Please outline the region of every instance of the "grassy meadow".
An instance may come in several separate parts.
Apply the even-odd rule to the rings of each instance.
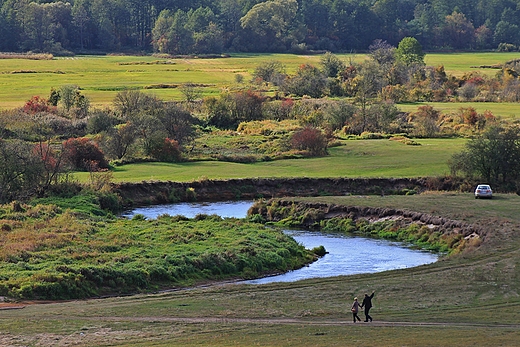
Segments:
[[[409,103],[396,105],[399,109],[405,112],[416,112],[419,106],[429,105],[445,114],[450,113],[457,113],[462,108],[473,107],[478,113],[482,114],[486,111],[490,111],[499,119],[512,121],[520,118],[520,103],[508,103],[486,102],[474,102],[470,103],[460,102],[419,102],[415,103]]]
[[[55,58],[51,60],[0,59],[0,108],[20,107],[33,96],[38,95],[44,97],[48,96],[51,88],[58,88],[63,85],[70,84],[78,85],[94,106],[101,106],[111,104],[116,94],[123,89],[139,89],[157,96],[165,100],[181,100],[182,95],[176,86],[190,82],[204,85],[204,95],[217,94],[228,88],[241,87],[234,81],[237,74],[244,76],[244,86],[251,78],[253,72],[260,63],[270,59],[278,60],[284,64],[288,73],[293,74],[301,64],[307,63],[319,65],[321,55],[263,54],[234,54],[229,57],[209,59],[168,59],[149,56],[80,56]],[[478,66],[500,64],[519,57],[519,53],[488,53],[465,53],[427,54],[425,60],[427,65],[437,66],[444,65],[447,73],[459,76],[473,71],[488,75],[494,75],[498,70],[492,69],[474,68]],[[338,54],[339,58],[348,63],[352,61],[362,61],[368,57],[364,54]],[[491,109],[497,116],[501,114]]]
[[[425,64],[431,66],[436,66],[443,65],[447,74],[455,75],[459,77],[466,73],[473,72],[477,72],[484,75],[493,76],[500,70],[489,68],[483,68],[483,66],[488,66],[499,65],[511,60],[520,58],[520,54],[517,52],[509,52],[505,53],[499,52],[475,52],[473,53],[427,53],[425,57]]]
[[[181,163],[166,163],[158,162],[129,164],[113,168],[113,182],[134,182],[158,180],[187,181],[203,179],[298,177],[320,178],[327,177],[374,177],[378,178],[439,176],[449,174],[448,161],[453,153],[458,152],[463,148],[466,139],[419,139],[415,140],[421,145],[406,145],[400,142],[386,139],[379,140],[352,140],[342,141],[342,146],[329,148],[329,155],[324,157],[301,159],[287,159],[244,164],[215,161],[200,161]],[[82,182],[89,181],[90,175],[86,172],[76,172],[75,177]]]
[[[410,209],[478,223],[494,230],[479,248],[420,267],[370,274],[307,280],[298,282],[261,285],[225,284],[152,294],[68,302],[49,302],[44,304],[18,303],[20,309],[0,310],[0,345],[12,346],[217,346],[342,346],[353,343],[369,346],[515,346],[520,338],[520,242],[518,237],[520,196],[498,194],[494,200],[474,200],[471,194],[431,193],[415,196],[298,198],[304,200],[352,205],[381,206]],[[371,311],[374,322],[353,324],[349,310],[353,297],[375,290],[374,307]]]
[[[183,95],[174,87],[187,82],[203,84],[205,95],[218,94],[221,90],[234,85],[235,75],[243,75],[245,81],[250,81],[253,70],[262,62],[269,59],[277,59],[285,64],[288,73],[294,73],[301,63],[319,63],[320,56],[303,56],[283,54],[277,55],[249,55],[239,54],[228,58],[204,59],[165,59],[149,56],[82,56],[59,58],[48,60],[0,59],[0,107],[5,108],[19,107],[34,95],[48,96],[52,87],[56,88],[68,84],[78,85],[95,106],[99,106],[111,104],[116,94],[123,89],[139,89],[153,94],[165,100],[181,100]],[[162,88],[158,85],[172,86],[173,88]]]

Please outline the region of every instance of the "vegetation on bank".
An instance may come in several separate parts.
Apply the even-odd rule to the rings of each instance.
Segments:
[[[429,105],[420,105],[415,112],[401,112],[397,105],[406,101],[507,101],[517,96],[517,66],[511,63],[503,65],[496,76],[482,76],[476,73],[468,73],[461,76],[448,75],[442,66],[425,66],[423,53],[416,40],[407,37],[396,48],[384,42],[376,42],[365,60],[346,62],[331,53],[321,55],[316,65],[305,63],[295,68],[294,74],[286,72],[283,63],[267,58],[253,69],[251,80],[227,84],[226,91],[216,96],[202,97],[202,87],[209,83],[184,83],[177,86],[184,97],[184,102],[169,102],[136,88],[119,88],[110,108],[93,109],[83,87],[71,84],[51,87],[49,97],[33,96],[23,107],[0,112],[0,166],[6,169],[0,172],[0,201],[5,202],[37,196],[44,196],[70,179],[69,173],[75,171],[87,172],[91,180],[96,172],[104,172],[99,180],[110,181],[114,168],[135,163],[172,163],[211,161],[242,163],[266,163],[265,167],[276,166],[275,161],[290,159],[319,158],[329,162],[332,152],[346,152],[337,148],[352,139],[391,139],[401,144],[419,147],[422,140],[433,138],[479,137],[491,128],[509,128],[512,122],[488,110],[481,112],[470,106],[460,108],[455,112],[443,113]],[[475,170],[461,170],[458,166],[450,166],[452,171],[436,169],[433,175],[452,174],[476,175],[488,181],[490,176]],[[415,174],[401,172],[380,170],[384,176]],[[514,181],[514,176],[500,175]],[[428,170],[419,175],[432,175]],[[382,167],[377,162],[373,169]],[[203,173],[190,179],[198,179]]]
[[[350,217],[350,212],[343,216],[333,217],[327,216],[328,206],[310,206],[304,203],[281,201],[277,198],[266,201],[257,201],[251,209],[250,213],[268,224],[282,227],[299,228],[311,228],[319,230],[393,240],[413,244],[421,248],[437,252],[452,254],[460,253],[466,247],[476,247],[482,242],[478,236],[474,238],[470,238],[461,233],[450,230],[443,230],[440,226],[431,227],[420,221],[406,221],[396,213],[374,221],[372,216],[360,214],[357,218]]]
[[[147,220],[139,214],[130,220],[117,218],[107,211],[100,208],[99,198],[91,194],[68,199],[54,199],[25,204],[15,202],[0,206],[1,247],[0,252],[0,295],[18,299],[69,299],[151,291],[192,285],[207,281],[240,278],[254,278],[262,275],[296,269],[314,260],[317,256],[277,229],[267,228],[259,224],[237,219],[223,219],[218,216],[199,215],[192,219],[179,216],[164,215],[154,220]]]

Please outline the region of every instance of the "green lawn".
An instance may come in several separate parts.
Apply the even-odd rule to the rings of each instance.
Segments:
[[[486,111],[490,111],[498,118],[506,120],[512,120],[520,118],[520,103],[508,103],[486,102],[487,103],[479,102],[418,102],[416,103],[401,104],[395,105],[401,110],[405,112],[416,112],[419,106],[429,105],[445,114],[450,113],[456,113],[459,109],[464,108],[472,107],[479,113],[483,113]]]
[[[478,68],[481,66],[487,66],[504,63],[511,60],[520,58],[520,53],[516,52],[476,52],[474,53],[427,53],[425,57],[425,64],[431,66],[435,66],[444,65],[446,73],[461,77],[464,73],[474,72],[478,72],[484,75],[493,76],[500,70],[485,68]]]
[[[449,174],[448,161],[453,153],[460,151],[464,147],[465,139],[423,139],[415,140],[422,145],[416,146],[406,145],[401,142],[386,140],[354,140],[344,141],[344,146],[329,148],[329,156],[318,158],[279,160],[249,164],[207,161],[180,163],[146,163],[130,164],[118,167],[113,170],[113,181],[118,182],[135,182],[155,180],[188,181],[200,179],[253,178],[292,177],[396,177],[416,177],[435,176]],[[76,177],[81,181],[89,180],[89,173],[75,173]]]

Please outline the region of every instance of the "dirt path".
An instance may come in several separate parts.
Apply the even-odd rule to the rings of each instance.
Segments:
[[[340,326],[354,323],[349,319],[341,320],[334,319],[328,320],[315,320],[291,318],[245,318],[213,317],[179,317],[157,316],[129,317],[119,317],[115,316],[107,317],[102,316],[98,317],[81,317],[67,316],[67,319],[90,320],[94,321],[121,322],[150,322],[195,323],[235,324],[234,323],[278,325],[305,325],[328,326]],[[475,323],[441,322],[400,322],[378,321],[377,320],[369,323],[359,322],[354,324],[366,326],[391,327],[454,327],[468,327],[503,328],[520,329],[520,324],[499,324],[495,323],[491,324]],[[48,319],[63,319],[63,316],[49,316]]]

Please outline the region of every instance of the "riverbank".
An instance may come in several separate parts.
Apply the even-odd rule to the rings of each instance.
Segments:
[[[380,207],[348,206],[286,198],[282,199],[258,200],[249,211],[250,216],[260,216],[265,221],[279,226],[341,232],[413,243],[425,249],[441,252],[456,253],[460,252],[467,247],[478,247],[488,234],[488,231],[481,226],[430,214],[401,209]]]
[[[341,196],[365,194],[376,195],[411,195],[429,190],[444,191],[469,190],[474,185],[449,178],[410,178],[382,179],[370,178],[362,179],[340,178],[271,178],[255,178],[251,179],[201,180],[191,182],[151,181],[135,183],[112,183],[112,190],[120,196],[125,207],[160,204],[174,202],[201,201],[249,200],[264,198],[307,196]]]

